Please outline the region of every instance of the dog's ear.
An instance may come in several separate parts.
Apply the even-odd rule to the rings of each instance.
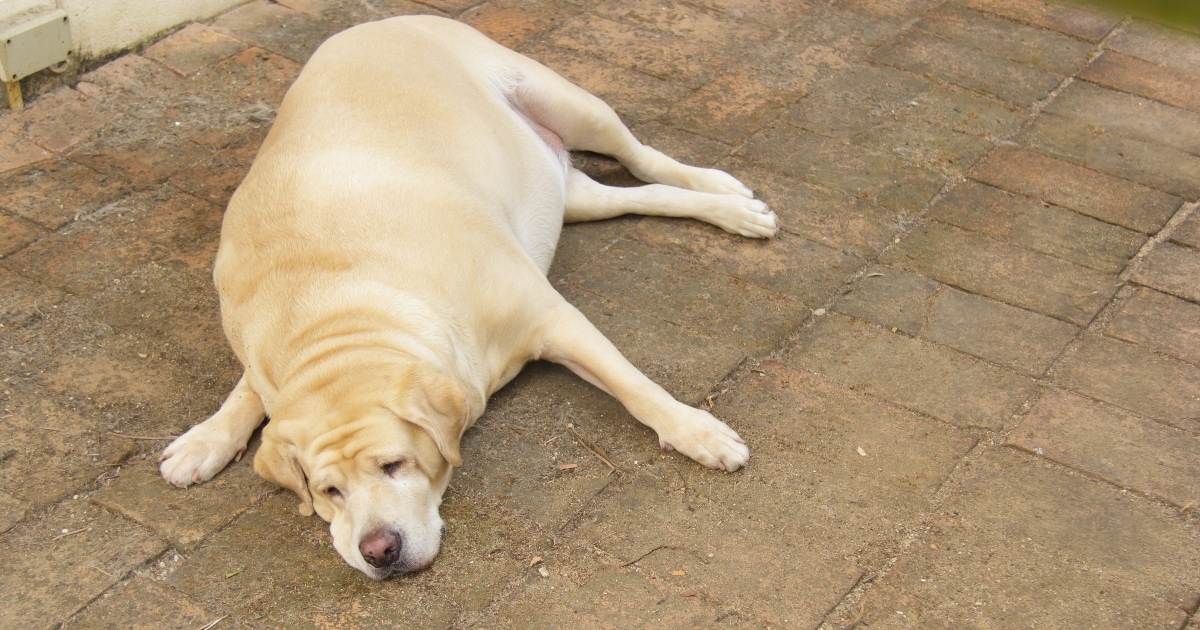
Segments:
[[[301,500],[298,510],[303,516],[310,516],[314,513],[313,500],[309,490],[307,480],[299,463],[297,449],[294,445],[278,441],[265,435],[255,457],[254,464],[255,472],[265,479],[293,491]]]
[[[459,442],[466,429],[468,409],[465,388],[427,363],[418,363],[409,367],[403,372],[388,406],[390,410],[402,419],[412,423],[424,430],[431,436],[442,456],[454,467],[462,464]]]

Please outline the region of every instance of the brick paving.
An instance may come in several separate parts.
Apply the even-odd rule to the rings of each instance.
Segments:
[[[1200,628],[1200,37],[1068,2],[1029,0],[692,0],[687,2],[536,0],[256,0],[95,68],[0,120],[0,626],[30,627],[251,628],[461,627]],[[413,12],[453,16],[555,69],[612,104],[639,138],[687,162],[730,170],[776,208],[784,228],[771,242],[749,242],[700,223],[636,217],[566,227],[550,280],[641,368],[683,401],[710,407],[748,439],[754,457],[744,471],[721,475],[659,451],[652,435],[611,399],[556,366],[535,363],[498,395],[463,443],[464,460],[441,507],[449,532],[436,565],[420,574],[373,583],[339,560],[322,521],[297,515],[295,498],[254,476],[248,456],[206,485],[181,491],[160,480],[155,462],[166,440],[213,412],[241,373],[225,344],[209,275],[223,207],[252,160],[288,85],[323,38],[355,23]],[[580,154],[578,166],[615,186],[637,183],[612,160]],[[566,431],[567,423],[605,449],[621,471],[613,475]]]

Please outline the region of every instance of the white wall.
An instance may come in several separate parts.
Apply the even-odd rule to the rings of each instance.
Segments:
[[[96,57],[130,48],[165,30],[192,21],[205,20],[248,0],[0,0],[0,30],[4,25],[20,21],[22,17],[31,13],[35,15],[41,10],[59,8],[64,9],[68,14],[75,52],[82,57]]]

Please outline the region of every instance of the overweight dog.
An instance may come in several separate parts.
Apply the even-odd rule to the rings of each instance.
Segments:
[[[162,454],[160,470],[166,480],[181,487],[208,480],[242,452],[255,429],[269,416],[253,466],[259,475],[298,494],[301,513],[330,521],[335,547],[346,562],[375,579],[431,565],[445,530],[437,509],[455,466],[461,465],[460,437],[483,412],[489,396],[510,381],[531,359],[555,361],[619,400],[637,420],[656,430],[662,449],[674,449],[709,467],[733,472],[747,462],[750,451],[737,433],[706,412],[680,403],[638,371],[589,321],[554,290],[546,277],[563,223],[604,219],[627,213],[697,218],[746,237],[771,237],[777,230],[776,216],[743,185],[725,172],[683,165],[636,140],[606,104],[549,70],[455,21],[419,15],[356,26],[331,38],[314,54],[282,102],[276,121],[226,212],[214,272],[225,332],[245,372],[218,412],[174,441]],[[569,165],[569,148],[613,155],[647,186],[621,189],[600,185]]]

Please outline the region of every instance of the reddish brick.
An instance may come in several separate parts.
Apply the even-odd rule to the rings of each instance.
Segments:
[[[328,0],[273,0],[278,4],[290,9],[318,18],[322,17],[322,13],[328,4]]]
[[[835,314],[819,318],[814,325],[804,331],[796,346],[789,350],[785,359],[787,363],[814,372],[857,391],[867,393],[933,416],[951,425],[1001,429],[1011,421],[1011,413],[1033,394],[1035,385],[1032,379],[988,365],[948,349],[886,331],[874,325]]]
[[[1200,437],[1120,410],[1103,406],[1090,400],[1068,392],[1052,389],[1043,396],[1009,438],[1008,442],[1123,487],[1154,495],[1180,507],[1200,502]]]
[[[50,152],[35,144],[17,130],[13,120],[10,116],[0,127],[0,173],[11,171],[43,160],[51,156]]]
[[[129,183],[120,172],[100,174],[88,168],[66,160],[47,160],[36,167],[16,172],[0,177],[0,204],[20,216],[35,222],[50,230],[56,230],[79,216],[85,216],[129,192]]]
[[[501,0],[486,3],[462,16],[462,21],[474,27],[498,43],[515,50],[521,51],[531,44],[543,39],[548,32],[564,21],[577,15],[583,11],[583,6],[566,3],[545,3],[538,0]]]
[[[760,73],[748,72],[742,66],[736,66],[729,72],[723,73],[714,80],[685,98],[671,109],[665,120],[670,123],[729,144],[739,144],[775,119],[788,103],[802,96],[805,88],[801,85],[782,86],[777,77],[765,76]]]
[[[24,247],[42,235],[44,230],[30,222],[0,214],[0,257],[4,257]]]
[[[673,3],[664,3],[653,0],[596,0],[590,4],[590,11],[602,17],[673,35],[683,40],[699,42],[715,49],[728,50],[746,42],[759,40],[775,32],[775,28],[765,28],[758,24],[704,8]]]
[[[945,4],[921,16],[913,27],[919,31],[961,43],[1016,62],[1035,66],[1060,75],[1070,75],[1086,64],[1093,47],[1086,43],[1059,33],[1029,26],[951,4]]]
[[[808,0],[696,0],[695,4],[729,15],[735,18],[751,20],[773,27],[785,27],[806,16],[811,15],[818,3]]]
[[[1044,111],[1076,120],[1093,128],[1103,129],[1111,133],[1126,135],[1152,144],[1165,145],[1193,155],[1200,155],[1200,114],[1136,96],[1107,89],[1087,82],[1078,81],[1071,84],[1046,106]]]
[[[1087,10],[1074,6],[1049,2],[1042,0],[967,0],[966,6],[1023,22],[1061,32],[1092,42],[1097,42],[1119,24],[1121,17]]]
[[[1041,153],[1141,184],[1190,200],[1200,199],[1200,157],[1158,143],[1150,142],[1107,131],[1073,119],[1043,112],[1017,138],[1018,142]]]
[[[914,164],[932,170],[958,174],[969,167],[996,147],[994,141],[942,127],[941,123],[925,121],[895,121],[884,123],[855,137],[854,144],[897,155]]]
[[[635,226],[639,219],[631,215],[604,221],[569,224],[564,226],[558,243],[558,247],[548,276],[554,284],[559,285],[571,274],[621,238],[627,232]]]
[[[184,89],[189,96],[170,114],[173,122],[179,122],[171,129],[209,149],[223,149],[230,145],[252,142],[256,149],[265,135],[286,92],[300,72],[301,66],[286,58],[259,48],[250,48],[198,73]],[[198,160],[210,157],[206,151]]]
[[[934,203],[929,215],[941,222],[977,232],[999,240],[1114,275],[1118,274],[1147,238],[1141,234],[1093,219],[1064,208],[967,180]]]
[[[1190,216],[1177,226],[1171,236],[1171,240],[1177,243],[1200,249],[1200,213],[1193,210]]]
[[[7,594],[0,610],[7,625],[46,627],[60,624],[116,583],[120,582],[127,573],[166,550],[167,543],[155,537],[146,529],[81,501],[67,501],[32,519],[27,519],[0,539],[0,551],[5,557],[5,570],[0,573],[0,588]]]
[[[142,53],[145,57],[161,63],[181,77],[192,75],[204,68],[215,64],[226,58],[239,53],[248,48],[247,44],[222,34],[207,26],[194,23],[151,46]]]
[[[1131,297],[1123,303],[1104,331],[1108,335],[1145,346],[1162,353],[1200,365],[1200,306],[1144,287],[1137,287]]]
[[[113,120],[117,113],[101,106],[100,101],[87,98],[74,89],[62,87],[40,98],[20,114],[20,124],[28,137],[41,146],[58,153],[62,153],[87,140]]]
[[[130,121],[122,128],[112,128],[102,133],[98,141],[80,147],[69,156],[71,160],[88,167],[110,179],[126,178],[134,190],[142,191],[155,187],[180,171],[199,162],[206,152],[201,146],[170,132],[155,136],[144,121]]]
[[[1200,48],[1197,48],[1194,34],[1168,28],[1144,20],[1134,19],[1129,22],[1105,41],[1105,49],[1116,51],[1191,74],[1200,74]]]
[[[221,207],[227,205],[233,193],[247,174],[261,144],[263,132],[255,129],[256,133],[249,133],[231,138],[228,144],[220,148],[211,150],[209,156],[198,163],[177,173],[168,180],[169,184],[199,198]]]
[[[958,288],[1041,313],[1081,326],[1087,324],[1115,293],[1119,285],[1116,278],[1090,269],[951,227],[933,223],[906,235],[899,246],[884,255],[884,262],[902,267]]]
[[[1019,63],[973,48],[931,36],[917,33],[907,33],[889,44],[873,51],[870,56],[873,60],[935,77],[956,85],[990,94],[1015,104],[1028,105],[1045,97],[1061,83],[1063,75]]]
[[[67,625],[73,629],[98,630],[117,627],[140,630],[192,630],[203,627],[222,616],[208,612],[196,603],[167,587],[161,586],[149,578],[139,576],[115,586],[73,618]]]
[[[1159,355],[1143,347],[1099,336],[1088,335],[1075,353],[1064,361],[1056,371],[1054,382],[1087,395],[1178,427],[1200,433],[1200,368],[1180,361]]]
[[[1107,51],[1079,73],[1080,78],[1108,87],[1132,93],[1196,112],[1200,112],[1200,77],[1157,65],[1113,51]]]
[[[1130,279],[1135,282],[1193,301],[1200,301],[1200,250],[1179,246],[1169,242],[1158,245],[1140,261]]]
[[[320,44],[336,31],[336,27],[324,21],[265,0],[255,0],[219,16],[211,25],[214,30],[255,46],[265,49],[299,63],[305,63]]]
[[[1182,199],[1079,166],[1027,150],[1008,147],[1001,147],[970,173],[972,178],[1001,188],[1051,202],[1103,220],[1146,233],[1152,233],[1160,229],[1182,204]]]
[[[919,275],[887,267],[874,268],[851,286],[849,291],[840,297],[833,306],[833,310],[875,323],[886,328],[901,331],[913,336],[919,336],[924,329],[933,299],[945,286]]]
[[[472,7],[482,3],[484,0],[417,0],[420,4],[425,4],[453,16],[458,14]]]

